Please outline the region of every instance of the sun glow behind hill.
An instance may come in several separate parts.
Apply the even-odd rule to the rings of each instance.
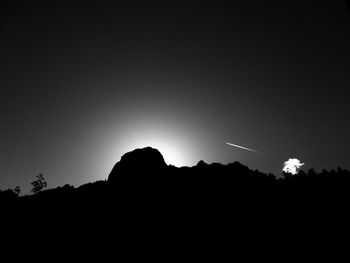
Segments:
[[[215,134],[216,127],[207,115],[203,116],[195,114],[184,106],[176,108],[170,103],[162,107],[152,101],[146,104],[136,101],[128,101],[127,106],[119,108],[113,103],[108,104],[91,115],[89,125],[83,129],[89,131],[87,136],[91,146],[90,149],[85,149],[87,153],[92,152],[87,166],[85,162],[84,167],[86,167],[85,177],[90,181],[105,179],[109,174],[116,163],[120,161],[121,157],[125,154],[138,148],[151,147],[159,150],[168,165],[173,165],[177,167],[188,166],[195,166],[201,159],[209,163],[218,161],[226,163],[232,159],[232,153],[229,155],[227,160],[222,159],[227,150],[225,146],[221,144],[223,136]],[[207,122],[213,124],[208,127],[202,124],[201,120],[204,116]]]
[[[162,138],[140,138],[139,141],[136,141],[131,144],[130,149],[134,149],[147,147],[149,146],[156,149],[160,151],[164,158],[165,162],[169,165],[173,165],[179,167],[186,165],[187,162],[184,153],[181,153],[181,147],[178,145],[172,144],[171,141],[167,141],[166,139]]]
[[[185,166],[191,166],[197,163],[198,161],[195,157],[194,140],[190,140],[195,136],[187,131],[187,132],[179,126],[174,125],[164,122],[148,122],[144,120],[137,122],[138,121],[125,123],[121,128],[116,127],[114,139],[115,143],[109,150],[110,161],[113,165],[120,160],[120,157],[124,154],[135,149],[147,147],[149,146],[153,148],[158,149],[163,156],[165,161],[169,165],[173,165],[178,167]]]

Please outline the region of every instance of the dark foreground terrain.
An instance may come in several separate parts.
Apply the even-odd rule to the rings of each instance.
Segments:
[[[349,221],[350,174],[348,170],[326,171],[318,174],[311,170],[307,173],[301,172],[295,176],[287,176],[283,179],[276,179],[273,175],[251,170],[247,167],[237,162],[226,165],[216,163],[208,164],[201,161],[196,166],[179,168],[166,165],[161,154],[156,149],[144,148],[125,154],[112,170],[107,181],[99,181],[83,185],[77,188],[69,185],[39,192],[33,195],[18,197],[10,190],[0,192],[2,210],[1,214],[3,230],[13,231],[14,238],[20,239],[18,235],[23,235],[40,242],[63,240],[62,246],[86,243],[97,247],[113,244],[114,249],[120,250],[136,248],[143,248],[147,251],[166,251],[170,249],[174,255],[188,249],[193,251],[197,248],[237,249],[236,241],[243,247],[268,247],[267,251],[287,247],[291,249],[289,242],[306,248],[318,241],[323,244],[334,243],[336,235],[347,236]],[[129,255],[135,255],[135,251]]]

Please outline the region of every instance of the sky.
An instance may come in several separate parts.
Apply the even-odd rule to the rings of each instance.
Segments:
[[[283,162],[291,158],[299,158],[304,164],[303,169],[323,169],[350,168],[349,86],[350,82],[350,25],[349,6],[346,1],[214,1],[210,4],[203,1],[116,1],[112,4],[105,4],[101,1],[40,2],[19,0],[0,4],[0,143],[0,189],[13,188],[19,184],[25,193],[37,175],[42,173],[50,188],[66,184],[78,186],[84,183],[107,179],[110,171],[123,154],[136,148],[151,146],[160,150],[168,164],[179,166],[194,166],[198,161],[228,163],[237,161],[264,172],[281,173]],[[260,153],[229,146],[228,142],[256,150]]]

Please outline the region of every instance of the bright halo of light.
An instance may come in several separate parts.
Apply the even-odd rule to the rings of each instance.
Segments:
[[[151,147],[160,151],[165,161],[169,165],[173,165],[177,167],[190,166],[194,164],[193,155],[193,148],[191,145],[191,136],[180,128],[175,125],[167,125],[154,122],[149,122],[142,121],[138,122],[134,122],[124,125],[120,131],[115,133],[120,135],[116,137],[116,142],[113,146],[113,151],[111,148],[113,159],[109,162],[114,163],[118,161],[118,156],[121,156],[126,153],[138,148]]]
[[[149,146],[156,149],[160,151],[160,152],[163,156],[165,161],[168,165],[172,165],[177,166],[179,167],[184,165],[185,161],[184,157],[179,148],[180,147],[176,145],[171,143],[171,141],[165,141],[164,139],[156,138],[145,138],[143,139],[139,139],[141,140],[134,142],[131,147],[130,145],[130,150],[147,147]]]

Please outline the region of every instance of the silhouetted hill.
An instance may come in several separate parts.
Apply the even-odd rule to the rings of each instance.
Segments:
[[[214,200],[222,198],[221,202],[235,202],[239,199],[243,207],[246,202],[259,203],[263,200],[269,200],[273,204],[281,203],[281,197],[284,202],[303,202],[310,198],[316,199],[333,198],[348,195],[347,187],[350,181],[349,171],[340,168],[330,171],[323,170],[320,174],[311,169],[307,172],[302,171],[297,175],[290,175],[286,174],[284,178],[277,178],[271,174],[266,174],[257,170],[253,171],[246,166],[236,162],[225,165],[218,163],[207,164],[201,160],[196,166],[178,168],[171,165],[167,166],[159,150],[149,147],[129,152],[123,155],[120,161],[116,163],[108,177],[108,181],[100,181],[83,185],[77,188],[68,185],[38,192],[37,194],[19,197],[12,190],[0,191],[0,199],[3,203],[10,202],[32,204],[39,202],[59,203],[65,201],[68,205],[77,202],[92,202],[97,200],[103,203],[141,202],[152,199],[153,204],[172,201],[177,202],[189,202],[194,198],[201,200],[209,199]]]
[[[111,235],[123,240],[123,243],[134,242],[136,237],[142,239],[143,246],[147,246],[151,239],[158,237],[158,241],[187,242],[188,237],[195,238],[197,243],[210,238],[217,241],[232,235],[243,242],[249,237],[260,238],[271,236],[277,239],[311,233],[316,237],[321,229],[324,234],[348,223],[348,211],[350,173],[346,170],[316,172],[312,170],[293,176],[287,175],[282,179],[278,179],[273,175],[251,170],[246,166],[236,162],[225,165],[218,163],[207,164],[201,160],[196,166],[179,168],[166,165],[162,156],[157,149],[149,148],[139,149],[125,154],[112,170],[107,181],[100,181],[86,184],[76,188],[70,185],[42,191],[32,195],[19,197],[11,190],[0,191],[0,201],[2,205],[2,218],[7,219],[12,224],[16,222],[22,231],[29,229],[34,231],[33,226],[39,225],[57,234],[57,229],[61,229],[60,235],[70,236],[74,233],[98,235],[102,240]],[[332,224],[332,230],[328,226]]]

